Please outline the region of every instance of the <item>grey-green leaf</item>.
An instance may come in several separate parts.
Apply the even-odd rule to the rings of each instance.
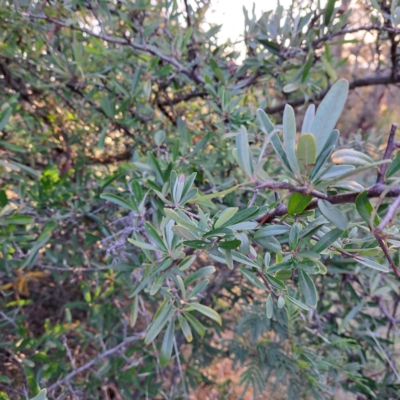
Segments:
[[[318,297],[316,289],[313,281],[307,273],[302,271],[299,271],[299,283],[300,289],[305,299],[305,303],[309,306],[311,307],[315,307],[317,303],[317,297]]]
[[[311,133],[316,137],[317,151],[317,156],[323,148],[330,134],[334,128],[341,114],[347,98],[349,85],[347,80],[341,79],[333,85],[319,106],[311,126]]]
[[[335,207],[328,201],[319,199],[321,200],[318,200],[318,207],[324,217],[326,218],[334,225],[338,228],[342,230],[346,230],[348,226],[348,222],[345,216]]]
[[[296,156],[296,124],[294,110],[290,105],[286,105],[284,110],[283,121],[283,131],[284,145],[292,171],[294,172],[299,171],[299,167]]]
[[[273,315],[273,300],[271,294],[269,294],[266,301],[266,315],[268,319],[271,319]]]

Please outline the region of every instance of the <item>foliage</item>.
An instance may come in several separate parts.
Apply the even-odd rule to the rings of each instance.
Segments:
[[[5,398],[38,398],[185,398],[204,387],[214,387],[222,398],[245,398],[278,391],[290,399],[325,399],[347,390],[360,398],[396,399],[400,386],[397,364],[400,237],[396,210],[400,204],[400,161],[393,123],[386,145],[373,128],[362,139],[341,137],[336,127],[346,113],[348,92],[360,87],[400,83],[397,30],[400,23],[400,5],[395,1],[354,1],[346,8],[330,0],[322,7],[311,1],[296,1],[286,10],[281,6],[258,17],[244,9],[246,55],[242,61],[230,43],[222,44],[216,39],[220,26],[207,26],[208,1],[43,1],[0,1],[1,23],[0,52],[1,207],[0,310],[0,386]],[[351,62],[336,49],[365,48],[365,42],[347,35],[372,31],[379,53],[377,75],[360,75],[349,81]],[[220,385],[208,371],[220,360],[232,360],[232,370],[240,369],[240,378]],[[356,11],[365,19],[352,21]]]

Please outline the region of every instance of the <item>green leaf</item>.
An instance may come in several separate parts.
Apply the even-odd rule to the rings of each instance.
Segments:
[[[202,305],[198,303],[191,303],[183,308],[185,309],[183,310],[195,310],[199,312],[218,323],[220,325],[222,325],[222,320],[219,314],[215,311],[209,307]]]
[[[0,131],[2,131],[6,125],[7,124],[12,112],[12,108],[7,105],[0,114]]]
[[[30,399],[32,400],[48,400],[47,395],[47,390],[45,389],[41,389],[37,395],[34,397]]]
[[[258,222],[246,221],[247,222],[242,222],[232,225],[227,225],[227,226],[229,229],[237,231],[244,230],[248,231],[249,230],[253,230],[258,227],[259,223]]]
[[[278,253],[278,254],[282,252],[282,249],[280,244],[278,240],[273,236],[268,236],[270,237],[265,237],[257,239],[256,240],[263,248],[274,253]]]
[[[132,329],[135,325],[137,321],[138,313],[138,296],[136,295],[133,300],[131,308],[130,322],[130,326]]]
[[[259,268],[256,262],[255,262],[248,257],[236,251],[232,250],[232,256],[234,260],[238,262],[252,267]]]
[[[269,294],[266,301],[266,315],[268,319],[271,319],[273,315],[273,300],[271,294]]]
[[[181,330],[184,335],[186,339],[189,343],[193,340],[193,337],[191,329],[189,324],[183,315],[179,314],[178,315],[178,320]]]
[[[358,166],[366,166],[374,163],[373,159],[367,155],[353,149],[340,149],[333,153],[331,158],[333,163],[338,164],[346,164]]]
[[[295,151],[296,143],[296,124],[294,110],[290,105],[286,105],[284,110],[283,121],[283,134],[284,144],[286,152],[291,168],[293,172],[299,172],[299,166],[296,157],[296,149]]]
[[[130,238],[128,238],[128,241],[133,244],[137,247],[141,248],[146,250],[159,251],[159,248],[153,245],[143,242],[138,241]]]
[[[216,270],[214,266],[208,266],[201,268],[194,272],[185,278],[184,283],[186,286],[189,285],[198,279],[200,279],[208,275],[215,273],[215,269]]]
[[[100,195],[100,198],[116,204],[124,208],[128,209],[132,211],[137,211],[137,208],[133,205],[124,199],[119,196],[109,193],[104,193]]]
[[[343,231],[337,228],[336,228],[325,234],[314,246],[311,250],[316,253],[320,253],[335,242],[343,233]]]
[[[276,130],[275,130],[269,135],[269,139],[274,150],[276,154],[280,160],[283,166],[290,172],[294,172],[292,168],[288,159],[287,154],[283,147],[280,139]]]
[[[212,244],[212,243],[201,240],[188,240],[190,241],[185,241],[182,243],[186,246],[197,249],[206,249],[211,248]]]
[[[325,8],[324,19],[324,24],[325,26],[329,26],[330,21],[333,13],[334,11],[336,0],[328,0]]]
[[[310,175],[310,180],[311,178],[314,182],[323,172],[322,168],[329,159],[330,156],[334,149],[339,136],[339,131],[335,129],[332,132],[325,144],[325,145],[318,156],[316,160],[315,165]]]
[[[189,229],[181,226],[180,225],[176,225],[172,227],[172,231],[178,236],[184,239],[186,239],[190,241],[193,240],[197,240],[198,238],[197,234],[196,236],[197,231],[193,232]]]
[[[0,225],[28,225],[34,222],[34,218],[31,216],[22,215],[18,214],[15,214],[15,215],[5,218],[2,220],[0,220]]]
[[[378,166],[384,164],[392,162],[389,160],[381,160],[381,161],[370,163],[354,169],[349,171],[349,172],[341,174],[341,175],[329,180],[324,180],[324,185],[329,186],[348,177],[352,176],[364,171]]]
[[[225,260],[227,265],[229,269],[233,270],[234,266],[232,254],[232,251],[229,249],[225,249]]]
[[[271,285],[280,290],[287,290],[286,285],[281,281],[272,275],[268,274],[270,273],[264,273],[265,276]]]
[[[246,209],[242,210],[241,210],[236,213],[228,220],[219,227],[230,227],[231,225],[235,225],[240,223],[244,221],[248,221],[251,217],[253,215],[258,211],[259,207],[250,207]]]
[[[147,162],[154,174],[157,182],[161,187],[164,183],[164,176],[159,163],[155,156],[149,151],[147,154]]]
[[[153,241],[158,247],[166,252],[167,252],[167,249],[164,242],[156,230],[151,224],[146,221],[144,225],[145,225],[145,229],[147,234],[151,241]]]
[[[310,133],[306,133],[301,135],[297,146],[296,155],[298,162],[301,174],[307,176],[308,176],[309,172],[313,169],[316,162],[316,144],[314,136]]]
[[[150,278],[148,275],[147,277],[142,279],[135,287],[128,297],[131,298],[135,296],[143,290],[148,284],[150,280]]]
[[[373,211],[373,207],[370,202],[366,191],[365,190],[362,192],[357,196],[355,204],[358,212],[362,218],[367,224],[369,227],[371,223],[371,218],[370,218]],[[378,215],[375,215],[374,221],[375,225],[379,225],[379,219]]]
[[[159,274],[154,280],[150,290],[150,295],[153,296],[158,293],[158,292],[161,288],[162,285],[164,281],[164,276],[163,274]]]
[[[171,358],[173,346],[174,336],[174,330],[175,326],[174,319],[171,319],[167,327],[163,340],[161,348],[160,357],[160,365],[162,366],[166,366]]]
[[[312,199],[314,197],[310,196],[303,196],[302,194],[295,192],[289,197],[288,204],[288,214],[291,215],[298,215],[302,213],[308,205]]]
[[[275,277],[281,281],[283,281],[288,280],[292,278],[292,270],[284,269],[282,270],[278,270],[280,271],[276,272]]]
[[[201,201],[215,199],[213,198],[219,197],[223,197],[228,194],[235,191],[243,185],[241,184],[237,185],[236,185],[231,188],[218,192],[213,193],[206,195],[202,195],[189,200],[189,203],[193,203]]]
[[[317,299],[318,295],[313,281],[307,273],[300,270],[299,273],[299,286],[302,293],[305,299],[305,303],[309,306],[311,307],[315,307],[317,303]]]
[[[274,126],[267,115],[262,109],[258,109],[257,112],[257,118],[259,122],[260,128],[263,132],[265,134],[268,136],[275,130]]]
[[[346,165],[333,165],[321,171],[321,175],[319,177],[320,180],[325,180],[337,177],[353,171],[355,168],[354,166]]]
[[[222,241],[218,243],[218,246],[223,249],[230,250],[231,250],[235,249],[241,245],[241,241],[237,239],[233,239],[235,240],[227,241]]]
[[[164,211],[166,215],[180,225],[187,228],[187,229],[203,233],[205,232],[202,229],[198,228],[198,226],[188,218],[189,219],[186,219],[181,216],[176,212],[170,209],[164,207]]]
[[[252,284],[261,289],[265,290],[266,288],[260,281],[256,275],[249,271],[245,268],[244,267],[240,267],[240,271]]]
[[[4,190],[0,190],[0,207],[5,207],[8,203],[8,199],[6,193],[6,191]]]
[[[400,151],[398,151],[395,158],[389,166],[386,173],[386,178],[388,178],[394,175],[398,172],[400,171]]]
[[[228,208],[223,211],[215,222],[214,224],[214,228],[216,229],[221,227],[228,221],[237,213],[238,209],[238,207],[231,207],[233,208]]]
[[[188,295],[188,299],[192,299],[193,298],[203,291],[208,284],[210,280],[206,279],[197,284]]]
[[[179,116],[177,119],[177,127],[180,134],[184,142],[188,145],[192,144],[191,143],[191,138],[186,126],[185,122],[181,119],[183,118]]]
[[[148,344],[152,342],[156,338],[167,322],[174,314],[174,310],[172,304],[168,303],[164,303],[161,311],[156,314],[153,320],[149,326],[145,339],[145,343]]]
[[[229,236],[233,235],[233,231],[227,228],[216,228],[218,229],[213,229],[203,235],[203,237],[204,239],[212,237],[222,237]]]
[[[288,232],[289,232],[290,229],[291,228],[285,225],[269,225],[260,229],[255,233],[254,238],[257,239],[272,236],[276,236],[284,234]]]
[[[311,126],[311,133],[315,136],[317,151],[317,156],[321,152],[330,134],[334,128],[341,114],[347,98],[349,85],[347,81],[343,79],[341,79],[333,85],[319,106],[316,113],[315,117]]]
[[[193,264],[196,259],[196,255],[186,257],[184,260],[182,260],[178,266],[178,267],[181,271],[185,271],[186,270]]]
[[[285,301],[284,297],[280,296],[279,296],[277,304],[278,308],[281,309],[283,308],[285,304]]]
[[[183,315],[193,328],[197,334],[201,337],[204,337],[205,331],[205,329],[201,322],[198,321],[194,316],[189,313],[183,313]]]
[[[291,257],[290,259],[282,262],[276,263],[268,267],[267,272],[271,274],[275,273],[282,270],[288,270],[288,269],[293,267],[293,261]]]
[[[328,201],[319,199],[318,202],[318,207],[324,217],[328,219],[331,223],[341,230],[343,231],[347,229],[348,225],[348,222],[345,216],[336,208]]]
[[[379,271],[381,272],[385,272],[385,273],[389,272],[388,268],[385,267],[368,258],[358,256],[354,258],[358,261],[356,262],[358,262],[366,266]]]
[[[338,334],[342,334],[344,330],[348,324],[358,313],[364,306],[365,305],[363,301],[362,301],[354,307],[353,308],[343,319],[338,329]]]
[[[248,141],[248,136],[246,128],[242,125],[240,131],[236,137],[236,145],[240,166],[249,178],[253,175],[253,164],[252,160],[251,153]]]
[[[306,112],[304,118],[302,126],[301,134],[308,133],[312,132],[311,131],[311,126],[315,116],[315,106],[314,104],[310,104],[308,107]]]
[[[309,310],[309,307],[305,304],[298,300],[286,294],[285,299],[298,307],[303,309],[307,311]]]

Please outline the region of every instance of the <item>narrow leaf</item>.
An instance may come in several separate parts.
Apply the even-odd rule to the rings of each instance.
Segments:
[[[338,228],[342,230],[346,230],[348,226],[348,222],[345,216],[335,207],[328,201],[319,199],[321,200],[318,200],[318,207],[324,217],[326,218],[334,225]]]
[[[305,303],[309,306],[311,307],[315,307],[317,303],[317,297],[318,297],[316,289],[313,281],[307,273],[302,271],[299,271],[299,286],[302,293],[305,299]]]

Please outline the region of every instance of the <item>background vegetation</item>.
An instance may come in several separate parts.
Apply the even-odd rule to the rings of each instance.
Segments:
[[[328,0],[325,4],[310,0],[296,0],[286,9],[280,6],[258,18],[250,8],[244,10],[244,58],[231,43],[220,43],[216,38],[220,27],[207,24],[210,0],[39,0],[0,0],[0,147],[1,156],[0,225],[0,399],[44,398],[59,399],[235,399],[240,398],[303,399],[397,399],[400,391],[399,360],[399,234],[396,210],[400,202],[398,145],[395,136],[400,104],[400,3],[396,0]],[[311,105],[325,98],[314,119]]]

